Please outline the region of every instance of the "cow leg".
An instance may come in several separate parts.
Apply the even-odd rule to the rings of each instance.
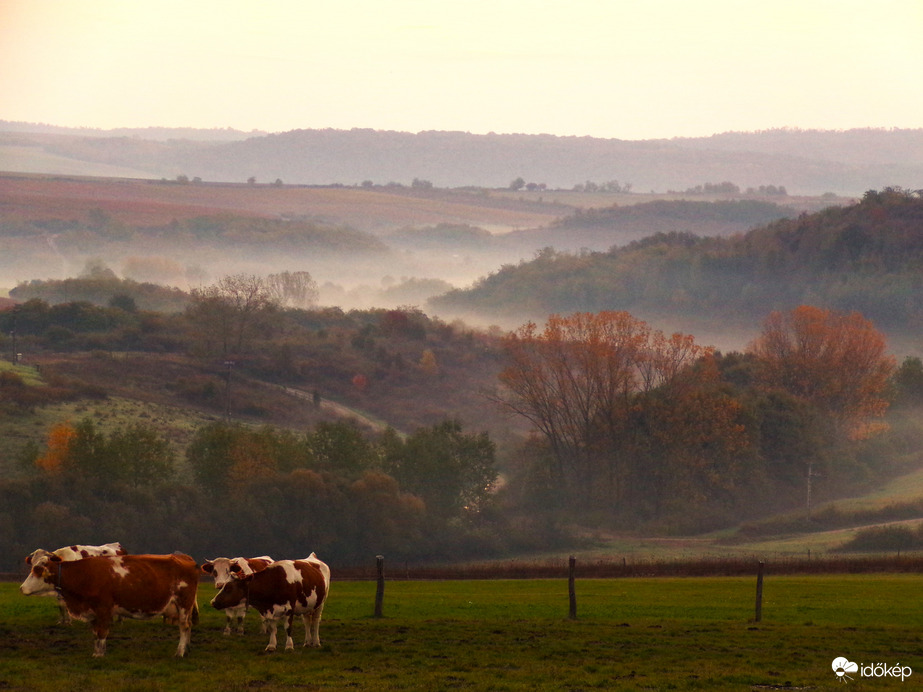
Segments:
[[[63,624],[68,625],[72,624],[72,622],[70,614],[63,599],[63,598],[58,597],[59,617],[58,624]]]
[[[93,657],[103,657],[106,653],[106,642],[111,623],[111,613],[107,615],[105,614],[101,617],[99,612],[94,614],[92,627],[95,637]]]
[[[286,621],[286,640],[285,649],[286,651],[294,649],[292,634],[293,625],[295,614],[293,609],[288,614]]]
[[[223,635],[227,636],[231,634],[232,630],[232,625],[233,617],[229,609],[225,611],[226,619],[226,624],[223,630]]]
[[[323,608],[322,605],[307,615],[306,626],[306,635],[305,646],[320,648],[321,644],[319,636],[319,630]],[[307,630],[310,622],[310,632]]]
[[[311,637],[311,614],[307,612],[301,615],[305,631],[305,639],[303,645],[304,647],[313,646],[313,643]]]
[[[269,642],[265,650],[269,652],[276,650],[277,644],[277,629],[279,622],[278,620],[273,618],[270,622],[269,618],[263,620],[269,630],[270,634]]]
[[[241,606],[237,612],[237,623],[236,632],[241,635],[244,634],[245,629],[244,626],[244,622],[246,614],[246,606]]]
[[[191,635],[192,627],[191,618],[189,613],[183,613],[180,618],[179,627],[179,642],[176,654],[177,657],[185,657],[189,645],[191,641]]]

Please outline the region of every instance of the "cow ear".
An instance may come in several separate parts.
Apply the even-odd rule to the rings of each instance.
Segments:
[[[25,557],[25,560],[24,560],[26,564],[31,566],[32,564],[32,562],[31,555],[29,555]]]
[[[213,563],[209,562],[206,562],[202,564],[201,569],[203,572],[211,574],[213,573]]]

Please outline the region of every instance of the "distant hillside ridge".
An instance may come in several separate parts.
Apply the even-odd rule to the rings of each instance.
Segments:
[[[126,127],[109,129],[93,128],[72,128],[47,124],[0,120],[0,132],[21,133],[39,133],[78,136],[112,138],[127,137],[146,140],[162,141],[186,139],[196,141],[233,141],[268,134],[267,132],[255,130],[247,132],[230,128],[152,127],[132,128]]]
[[[31,134],[20,124],[0,123],[0,170],[58,173],[38,166],[62,166],[61,158],[91,164],[113,164],[148,172],[153,177],[173,178],[179,175],[211,181],[242,182],[249,180],[295,184],[409,184],[416,179],[441,187],[506,187],[519,178],[552,189],[570,189],[587,181],[601,182],[618,181],[637,192],[683,190],[707,183],[731,182],[743,188],[773,185],[786,188],[791,194],[818,195],[828,192],[850,196],[889,186],[915,187],[923,177],[923,129],[903,130],[792,131],[776,130],[753,133],[727,133],[710,137],[635,141],[540,134],[477,134],[437,131],[413,133],[364,129],[308,129],[269,134],[219,130],[144,129],[110,131],[111,136],[41,125]],[[30,151],[39,162],[26,160]]]
[[[796,213],[790,208],[771,202],[745,199],[741,200],[697,201],[693,200],[658,200],[626,206],[614,206],[602,208],[578,209],[574,214],[558,219],[545,228],[513,231],[497,238],[497,245],[529,244],[535,249],[551,247],[558,251],[580,252],[586,250],[605,250],[659,233],[690,233],[697,236],[726,236],[744,232],[778,219],[792,216]]]
[[[923,323],[923,193],[901,190],[868,191],[859,203],[773,222],[738,236],[705,238],[683,232],[660,233],[605,252],[570,254],[548,249],[533,260],[505,266],[466,289],[455,290],[430,300],[431,308],[441,311],[476,312],[498,315],[565,313],[581,311],[620,310],[723,317],[737,315],[760,320],[772,310],[787,310],[804,303],[844,311],[858,311],[879,324],[901,330],[918,330]]]

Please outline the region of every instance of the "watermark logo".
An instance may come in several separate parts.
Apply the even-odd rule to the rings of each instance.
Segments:
[[[845,683],[855,679],[856,674],[863,678],[884,678],[899,679],[903,682],[913,674],[910,666],[903,666],[899,663],[892,665],[885,663],[857,664],[844,657],[836,657],[832,663],[832,668],[839,682]]]
[[[849,661],[846,657],[838,657],[833,660],[832,665],[833,670],[840,682],[846,682],[853,679],[849,674],[850,673],[856,674],[860,668],[857,663]]]

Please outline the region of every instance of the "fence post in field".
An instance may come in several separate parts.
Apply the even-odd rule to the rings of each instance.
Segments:
[[[762,610],[762,595],[763,585],[764,565],[764,561],[759,561],[758,565],[755,612],[755,622],[761,622]]]
[[[383,568],[384,562],[384,556],[378,555],[376,557],[377,583],[375,603],[374,617],[379,618],[383,617],[382,608],[383,610],[384,582],[384,572]]]
[[[569,557],[569,577],[568,581],[569,597],[569,619],[573,620],[577,619],[577,608],[575,586],[575,571],[576,559],[573,555]]]

